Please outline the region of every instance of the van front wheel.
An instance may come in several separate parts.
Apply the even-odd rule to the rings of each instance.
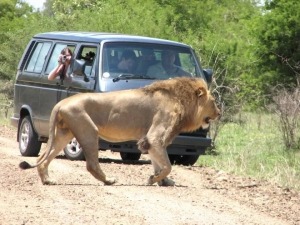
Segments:
[[[38,140],[38,136],[33,127],[32,122],[29,116],[26,116],[22,119],[20,127],[18,141],[19,139],[19,149],[22,156],[36,156],[39,154],[41,146],[41,142],[39,141]]]
[[[182,165],[187,166],[194,165],[197,161],[200,155],[169,155],[169,158],[172,165]]]
[[[80,160],[85,160],[85,157],[82,149],[80,145],[77,141],[74,137],[64,149],[65,157],[71,160],[77,160],[82,161]]]
[[[140,153],[132,153],[124,152],[120,152],[120,157],[121,155],[122,160],[126,161],[127,160],[132,160],[136,161],[134,160],[139,160],[141,155]]]

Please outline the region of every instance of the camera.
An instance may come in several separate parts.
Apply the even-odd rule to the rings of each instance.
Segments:
[[[66,54],[65,56],[64,54],[61,58],[61,63],[64,64],[66,62],[67,58]]]

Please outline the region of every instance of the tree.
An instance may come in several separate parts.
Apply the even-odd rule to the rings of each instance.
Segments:
[[[0,78],[5,79],[10,79],[14,76],[18,62],[19,61],[15,59],[19,59],[21,54],[20,52],[23,50],[24,43],[22,43],[24,39],[18,37],[24,37],[24,33],[19,36],[14,35],[21,30],[26,26],[26,22],[27,20],[33,12],[32,7],[20,0],[4,0],[0,2]]]
[[[260,93],[260,86],[256,85],[253,67],[255,68],[257,59],[253,52],[257,46],[256,36],[252,35],[253,20],[261,15],[256,3],[252,1],[226,0],[225,1],[207,1],[206,10],[210,12],[211,18],[208,19],[207,27],[203,30],[202,41],[195,45],[200,52],[202,57],[202,64],[206,67],[213,68],[215,78],[218,85],[218,92],[227,107],[225,112],[231,115],[242,109],[245,105],[249,108],[257,107]],[[219,6],[214,5],[217,2]]]
[[[262,82],[268,83],[271,87],[279,83],[287,85],[299,83],[297,84],[300,85],[300,9],[300,2],[297,0],[270,0],[266,2],[264,14],[258,20],[256,33],[258,38],[260,48],[256,50],[260,60],[261,78]]]

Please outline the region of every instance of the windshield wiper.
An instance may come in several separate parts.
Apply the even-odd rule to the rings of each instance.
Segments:
[[[121,80],[137,79],[155,79],[155,78],[144,75],[140,75],[128,74],[121,74],[117,77],[112,79],[114,80],[111,81],[116,82],[117,82]]]

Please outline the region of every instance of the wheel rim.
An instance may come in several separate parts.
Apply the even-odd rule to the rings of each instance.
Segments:
[[[72,155],[76,155],[82,151],[82,150],[79,143],[77,142],[76,138],[73,138],[69,144],[67,144],[66,149],[68,153]]]
[[[26,122],[25,122],[22,127],[20,133],[20,140],[19,138],[20,146],[21,148],[19,149],[23,152],[25,151],[28,145],[29,141],[30,128],[28,123]]]

